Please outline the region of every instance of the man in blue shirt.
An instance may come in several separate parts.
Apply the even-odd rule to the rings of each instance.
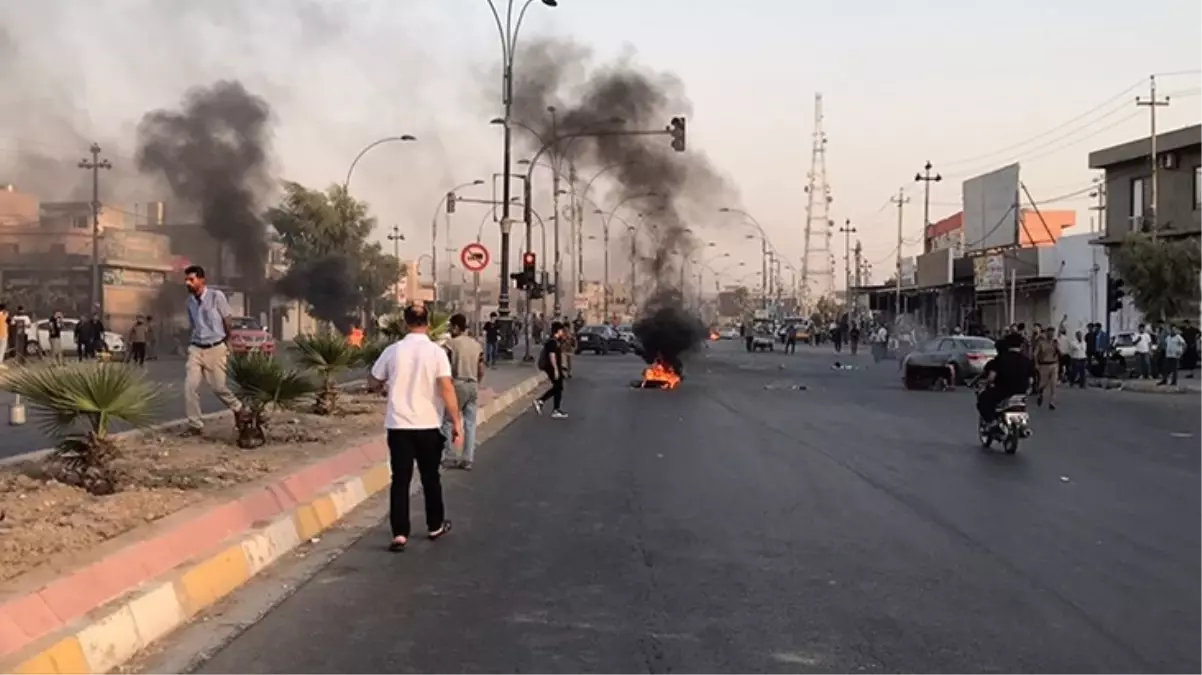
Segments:
[[[200,385],[204,380],[220,401],[236,415],[240,414],[242,407],[240,402],[230,391],[227,385],[228,346],[226,342],[230,331],[231,308],[223,291],[207,288],[204,268],[193,264],[185,269],[185,285],[189,292],[187,307],[190,330],[190,342],[187,353],[185,388],[184,394],[189,433],[198,436],[203,430],[202,412],[199,395]]]

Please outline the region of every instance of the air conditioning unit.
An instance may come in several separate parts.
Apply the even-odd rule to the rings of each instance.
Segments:
[[[1168,152],[1170,153],[1164,153],[1159,155],[1158,160],[1160,168],[1167,170],[1173,170],[1179,167],[1179,161],[1176,153]]]

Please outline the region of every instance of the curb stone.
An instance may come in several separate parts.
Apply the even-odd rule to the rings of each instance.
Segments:
[[[223,538],[219,544],[166,571],[133,580],[126,592],[116,599],[95,604],[68,621],[58,621],[53,604],[46,601],[44,588],[0,605],[0,672],[23,673],[107,673],[129,660],[139,652],[237,589],[285,554],[334,525],[370,497],[388,487],[391,478],[386,453],[365,452],[364,448],[349,448],[345,454],[358,454],[359,466],[309,490],[311,497],[264,521]],[[522,400],[543,382],[541,373],[524,379],[497,396],[479,411],[478,424],[484,423]],[[304,492],[304,469],[267,487],[267,491]],[[212,512],[240,503],[213,504]],[[365,465],[361,458],[371,454],[373,461]],[[183,529],[189,522],[176,522],[176,529]],[[417,483],[410,486],[411,493],[416,492]]]

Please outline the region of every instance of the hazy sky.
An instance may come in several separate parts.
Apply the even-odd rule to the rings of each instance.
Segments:
[[[912,176],[928,158],[945,177],[932,191],[932,221],[958,210],[961,179],[1018,160],[1035,199],[1048,199],[1089,186],[1088,151],[1147,134],[1147,109],[1135,109],[1133,87],[1152,73],[1181,73],[1160,77],[1161,92],[1173,95],[1173,105],[1159,110],[1161,129],[1199,123],[1202,4],[1196,0],[992,2],[978,0],[889,2],[653,0],[561,0],[558,9],[532,5],[522,34],[565,36],[592,49],[598,62],[633,52],[640,64],[680,76],[689,96],[689,152],[705,152],[737,188],[743,203],[796,265],[801,253],[806,174],[809,168],[814,92],[825,95],[828,170],[836,223],[853,218],[878,282],[891,274],[897,214],[886,202],[902,185],[913,198],[905,213],[906,252],[916,252],[921,231],[921,191]],[[185,88],[224,77],[240,79],[271,102],[279,119],[275,142],[282,175],[316,186],[340,180],[360,147],[385,134],[414,133],[419,143],[379,147],[359,165],[351,190],[371,202],[381,219],[380,238],[395,223],[407,234],[406,254],[429,250],[430,218],[444,189],[499,170],[500,131],[486,122],[499,112],[499,82],[490,77],[501,48],[486,0],[212,0],[204,4],[153,0],[0,0],[0,26],[7,27],[19,67],[0,72],[0,161],[23,143],[63,156],[70,167],[84,148],[64,128],[114,144],[116,174],[129,168],[133,127],[149,108],[176,106]],[[702,235],[758,268],[757,250],[716,215]],[[482,210],[464,207],[453,223],[456,246],[474,237]],[[1087,198],[1078,196],[1048,206],[1079,209],[1079,229],[1088,227]],[[1109,100],[1109,104],[1075,122],[1064,124]],[[833,241],[842,265],[842,238]]]

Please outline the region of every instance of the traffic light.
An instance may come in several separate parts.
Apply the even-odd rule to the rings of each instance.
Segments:
[[[454,214],[456,206],[456,196],[454,192],[448,192],[446,196],[446,214]]]
[[[522,272],[527,286],[532,286],[536,285],[536,257],[534,252],[526,252],[523,256],[523,262]]]
[[[516,272],[509,275],[514,282],[515,288],[519,290],[526,290],[527,286],[525,272]]]
[[[672,138],[671,144],[673,149],[678,152],[683,152],[686,148],[686,122],[684,117],[673,117],[667,130]]]
[[[1122,300],[1126,294],[1124,290],[1124,283],[1121,279],[1108,275],[1107,278],[1107,312],[1115,312],[1121,310],[1123,305]]]

